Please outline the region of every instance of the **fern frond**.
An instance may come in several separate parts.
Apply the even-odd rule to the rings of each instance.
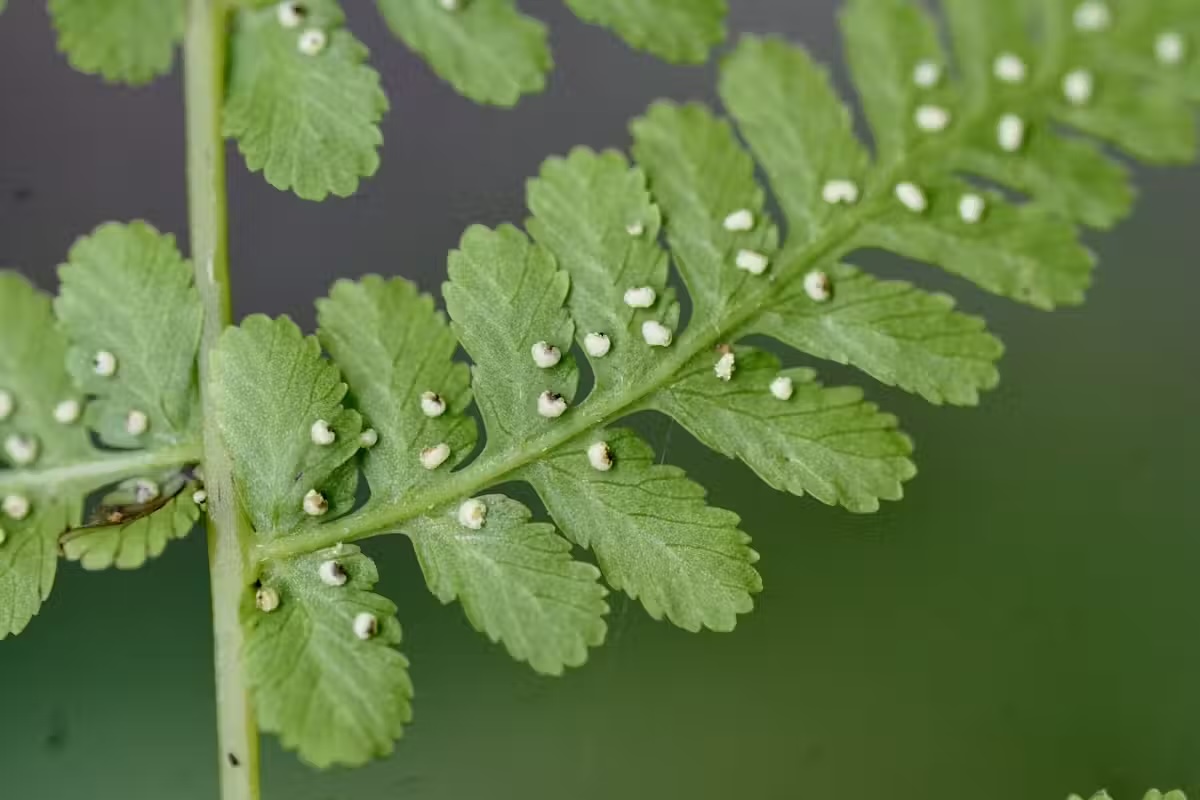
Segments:
[[[1065,3],[986,4],[984,32],[1025,37],[961,45],[958,68],[940,46],[933,16],[904,0],[852,0],[844,19],[856,81],[876,140],[871,148],[855,137],[852,115],[806,52],[776,39],[746,38],[722,66],[721,94],[752,152],[744,151],[731,125],[702,106],[659,103],[633,125],[635,167],[619,154],[580,150],[547,162],[528,188],[530,237],[511,226],[469,229],[451,258],[444,294],[451,325],[409,283],[373,277],[339,284],[319,306],[319,337],[348,380],[348,393],[319,391],[361,413],[374,433],[361,441],[370,499],[358,510],[336,502],[314,522],[300,514],[307,491],[326,495],[325,470],[311,475],[290,457],[277,473],[281,491],[258,499],[279,512],[263,520],[257,552],[265,575],[341,543],[391,531],[410,534],[430,587],[441,600],[461,599],[471,623],[543,672],[577,664],[602,635],[603,603],[584,566],[570,562],[561,538],[493,488],[512,479],[531,484],[566,539],[593,550],[608,585],[641,600],[651,615],[690,629],[730,630],[762,585],[736,515],[705,504],[704,491],[675,468],[657,465],[649,445],[614,423],[639,410],[669,413],[714,450],[742,459],[772,486],[864,513],[893,498],[914,472],[908,438],[856,388],[824,388],[809,369],[783,368],[775,357],[739,342],[762,333],[812,355],[848,364],[936,403],[972,404],[996,383],[1001,345],[978,318],[956,312],[952,300],[903,282],[881,281],[841,262],[859,248],[881,247],[936,264],[989,290],[1043,309],[1082,301],[1093,258],[1079,241],[1079,225],[1108,226],[1128,210],[1127,174],[1094,143],[1059,131],[1079,110],[1064,108],[1062,64],[1088,63],[1094,71],[1093,119],[1076,119],[1080,132],[1104,135],[1158,161],[1190,156],[1186,86],[1166,64],[1113,67],[1082,62],[1092,30],[1078,30]],[[253,392],[271,424],[238,428],[228,443],[244,470],[271,451],[311,450],[307,425],[336,408],[288,407],[278,367],[260,359],[234,395]],[[1120,77],[1136,66],[1158,116],[1116,123],[1108,103],[1127,104]],[[334,754],[294,727],[284,732],[312,760],[360,760],[370,751]],[[290,323],[255,321],[226,341],[246,340],[240,360],[269,343],[262,331]],[[755,180],[757,160],[786,216],[786,236],[768,215],[766,191]],[[672,258],[693,302],[686,326],[668,276]],[[946,4],[956,38],[981,35],[964,30],[962,6]],[[466,410],[473,398],[487,434],[481,449]],[[1122,5],[1113,10],[1111,36],[1129,37]],[[1021,202],[976,182],[981,178],[1029,195]],[[460,343],[473,363],[471,378],[451,357]],[[1162,13],[1155,27],[1191,24]],[[583,394],[584,357],[595,381]],[[972,74],[1004,86],[971,87]],[[335,648],[345,648],[350,632],[342,624]],[[310,343],[304,370],[320,364]]]
[[[223,123],[224,134],[236,140],[250,170],[262,171],[267,182],[281,190],[292,190],[302,199],[321,200],[330,194],[343,197],[356,191],[359,179],[373,175],[379,167],[378,149],[383,141],[378,125],[389,104],[376,71],[366,64],[367,50],[344,26],[344,14],[336,0],[305,0],[300,4],[275,4],[259,8],[241,8],[236,12],[230,35],[230,57]],[[282,23],[280,8],[293,5],[304,8],[294,25]]]
[[[129,569],[160,553],[167,540],[187,534],[199,514],[189,491],[172,500],[170,511],[134,520],[128,508],[145,506],[160,495],[185,466],[198,460],[195,366],[201,312],[188,266],[176,252],[174,242],[141,222],[126,226],[106,225],[76,244],[61,271],[62,290],[52,313],[51,300],[14,273],[0,273],[0,404],[0,499],[0,638],[22,630],[50,592],[55,574],[60,535],[83,522],[85,500],[91,492],[127,478],[138,478],[148,496],[119,502],[121,525],[111,528],[106,519],[72,532],[67,554],[91,570],[114,565]],[[98,449],[92,442],[92,433],[111,449]]]
[[[367,49],[344,27],[345,16],[338,0],[254,0],[232,4],[223,131],[236,140],[250,170],[261,171],[270,185],[309,200],[354,194],[361,179],[374,175],[379,166],[380,122],[389,105],[377,72],[366,63]],[[514,0],[379,0],[379,9],[390,28],[462,94],[481,103],[512,107],[525,94],[542,91],[553,62],[544,25],[518,12]],[[185,0],[48,0],[60,47],[77,70],[137,86],[170,71],[184,28]],[[611,28],[631,45],[678,63],[703,63],[712,47],[724,39],[725,0],[569,0],[570,7],[584,20]]]
[[[519,12],[515,0],[378,0],[380,11],[394,33],[427,61],[434,72],[454,86],[461,94],[478,102],[511,108],[523,95],[542,91],[553,64],[544,24]],[[671,62],[698,64],[705,62],[712,48],[725,39],[726,0],[566,0],[567,6],[584,21],[609,28],[631,46]]]
[[[394,603],[371,591],[379,577],[374,562],[351,545],[272,564],[263,571],[258,589],[247,596],[241,613],[246,629],[244,663],[262,730],[279,733],[284,746],[296,749],[309,761],[319,767],[341,764],[354,765],[389,754],[411,716],[412,687],[407,671],[408,662],[394,647],[402,641]],[[323,565],[337,564],[336,572]]]
[[[379,10],[392,32],[428,63],[431,69],[463,95],[477,102],[509,107],[515,105],[523,95],[542,91],[553,64],[546,28],[542,23],[519,12],[513,0],[488,0],[460,1],[461,8],[447,8],[443,0],[379,0]]]
[[[171,70],[177,47],[183,36],[184,22],[184,3],[180,0],[49,0],[48,8],[58,35],[58,47],[67,57],[72,67],[81,72],[100,76],[107,81],[138,85],[147,83]]]
[[[140,568],[149,559],[160,556],[170,541],[180,539],[188,534],[199,520],[201,508],[196,501],[197,483],[186,472],[169,472],[164,474],[128,480],[100,501],[101,517],[96,526],[77,529],[64,534],[60,540],[62,554],[67,560],[79,562],[85,570],[98,570],[113,567],[125,570]],[[103,517],[104,509],[114,517],[110,520]],[[149,490],[153,495],[145,498],[138,495]]]

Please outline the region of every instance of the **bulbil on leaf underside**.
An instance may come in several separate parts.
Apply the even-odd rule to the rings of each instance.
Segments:
[[[657,104],[633,124],[633,158],[581,149],[548,161],[529,185],[526,229],[471,227],[450,257],[443,315],[410,282],[376,277],[340,282],[318,303],[319,331],[312,338],[287,320],[254,316],[224,334],[213,359],[213,412],[232,458],[239,501],[254,524],[257,583],[243,597],[248,675],[262,724],[313,764],[358,763],[389,751],[410,716],[411,692],[394,605],[374,591],[377,568],[351,541],[390,531],[409,536],[431,591],[445,602],[460,601],[472,625],[542,673],[578,666],[605,636],[606,586],[640,600],[650,614],[690,630],[730,630],[761,587],[753,551],[735,513],[708,505],[704,492],[619,420],[647,409],[670,415],[710,448],[742,461],[773,487],[858,512],[874,511],[914,475],[908,438],[856,388],[833,388],[743,340],[759,334],[817,358],[853,365],[880,381],[940,403],[971,405],[996,383],[1001,346],[979,318],[957,312],[949,297],[873,277],[842,260],[872,246],[942,267],[990,292],[1044,309],[1081,302],[1094,264],[1079,232],[1113,225],[1130,210],[1128,171],[1103,152],[1106,145],[1151,163],[1187,162],[1195,152],[1194,103],[1200,96],[1198,2],[943,1],[944,19],[958,58],[943,50],[934,18],[907,0],[851,0],[843,16],[847,53],[875,145],[870,150],[855,136],[850,113],[806,51],[777,39],[746,38],[724,58],[719,90],[733,124],[700,105]],[[55,310],[16,275],[0,283],[2,339],[21,343],[0,355],[0,386],[12,401],[0,424],[7,446],[0,487],[8,513],[0,556],[0,633],[20,631],[50,588],[57,535],[77,521],[86,492],[152,470],[174,470],[197,459],[194,359],[200,309],[182,261],[166,239],[139,223],[103,228],[74,248]],[[511,480],[532,485],[553,524],[493,488]],[[331,186],[300,149],[286,181]],[[60,423],[52,409],[69,398],[88,402],[82,420]],[[239,20],[241,35],[278,23],[270,7]],[[152,292],[151,314],[130,318],[128,295]],[[670,277],[672,264],[692,301],[686,325]],[[755,164],[767,177],[784,219],[771,218]],[[85,433],[89,426],[113,449],[96,448]],[[596,565],[574,558],[575,547],[591,551]],[[585,370],[595,378],[586,395],[579,390]],[[355,504],[363,478],[371,499]],[[452,358],[461,345],[472,366]]]

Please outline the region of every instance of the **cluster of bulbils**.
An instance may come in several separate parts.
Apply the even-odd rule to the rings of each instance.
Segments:
[[[304,24],[310,14],[305,3],[284,0],[276,8],[277,18],[281,26],[287,29],[295,29]],[[324,50],[328,43],[328,36],[324,30],[314,27],[309,27],[302,32],[297,41],[297,48],[305,56],[316,56]]]
[[[318,577],[324,585],[333,588],[345,587],[351,578],[345,567],[336,557],[342,548],[338,546],[333,553],[334,557],[322,561],[317,568]],[[374,638],[379,632],[380,623],[377,616],[369,612],[360,612],[353,617],[351,625],[354,635],[364,641]],[[264,585],[257,589],[255,595],[255,605],[261,612],[270,613],[280,608],[281,600],[279,592],[273,587]]]
[[[1073,25],[1082,34],[1100,33],[1112,27],[1113,17],[1108,5],[1100,0],[1089,0],[1080,4],[1073,13]],[[1096,81],[1089,69],[1075,68],[1066,73],[1061,82],[1062,97],[1073,106],[1082,107],[1090,105],[1096,90]],[[1027,122],[1016,113],[1005,113],[996,121],[995,138],[1000,149],[1008,153],[1020,153],[1027,139]],[[1158,34],[1154,47],[1156,59],[1164,66],[1179,66],[1187,56],[1187,42],[1183,35],[1173,30]],[[1019,85],[1026,81],[1029,70],[1024,60],[1017,54],[1006,52],[996,56],[992,65],[992,75],[1002,84]],[[932,103],[924,103],[915,108],[913,120],[919,130],[932,134],[944,131],[952,125],[953,118],[949,109]],[[901,181],[892,189],[897,200],[909,211],[920,214],[928,210],[928,200],[923,189],[913,181]],[[851,179],[835,179],[827,182],[823,189],[823,199],[830,204],[856,204],[859,199],[859,186]],[[965,193],[960,197],[958,209],[960,218],[965,224],[974,225],[983,220],[987,210],[986,198],[976,193]],[[922,90],[934,89],[942,82],[943,68],[936,61],[924,60],[915,65],[911,79]]]
[[[28,467],[34,465],[41,454],[41,444],[36,436],[17,432],[7,436],[3,443],[4,455],[14,467]],[[65,398],[51,409],[52,420],[61,425],[74,425],[82,418],[83,403],[79,398]],[[4,497],[0,505],[0,509],[5,517],[17,521],[24,520],[32,511],[31,501],[25,495],[11,494]],[[107,350],[95,353],[92,362],[93,373],[102,378],[113,378],[118,372],[118,362],[116,356]],[[148,432],[150,421],[146,413],[137,409],[131,409],[126,414],[124,430],[131,437],[139,437]],[[18,399],[10,391],[0,388],[0,423],[7,420],[17,411]],[[5,543],[6,532],[0,527],[0,547]]]

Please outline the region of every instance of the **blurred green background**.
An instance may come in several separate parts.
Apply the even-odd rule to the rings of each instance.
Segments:
[[[920,471],[904,501],[862,518],[768,490],[743,467],[710,454],[662,418],[643,421],[662,454],[711,488],[712,502],[738,510],[759,551],[766,590],[733,635],[691,635],[649,620],[637,605],[613,595],[609,639],[584,668],[561,679],[540,679],[469,629],[458,606],[442,607],[427,592],[406,541],[395,537],[370,545],[384,575],[381,590],[398,602],[417,689],[416,719],[393,757],[362,770],[315,773],[265,740],[265,795],[272,800],[711,798],[952,800],[1055,799],[1104,787],[1129,799],[1152,785],[1200,791],[1200,596],[1193,578],[1200,564],[1200,386],[1197,299],[1200,294],[1200,170],[1142,171],[1138,214],[1114,234],[1091,237],[1102,263],[1087,307],[1048,315],[1000,302],[930,269],[868,253],[858,263],[956,293],[966,309],[986,315],[1008,346],[1001,387],[977,410],[935,408],[846,370],[820,365],[827,382],[859,381],[916,436]],[[385,124],[384,169],[355,198],[316,206],[273,191],[231,156],[237,310],[289,314],[311,327],[311,301],[337,277],[371,271],[408,275],[433,290],[444,277],[444,255],[467,224],[522,219],[523,181],[544,157],[578,144],[625,146],[625,123],[655,96],[712,100],[714,70],[673,68],[629,52],[605,32],[579,24],[552,0],[522,4],[551,23],[559,66],[548,92],[509,112],[475,107],[438,82],[385,31],[366,0],[347,0],[352,24],[371,46],[395,105]],[[0,799],[209,800],[216,795],[206,561],[202,536],[194,535],[148,568],[133,574],[92,574],[64,565],[53,597],[24,635],[0,644]],[[46,288],[72,239],[106,219],[144,217],[186,239],[178,76],[141,90],[118,89],[71,72],[56,54],[41,2],[14,0],[0,22],[0,263],[22,266]],[[802,41],[826,61],[840,62],[834,0],[732,0],[734,31],[778,31]]]

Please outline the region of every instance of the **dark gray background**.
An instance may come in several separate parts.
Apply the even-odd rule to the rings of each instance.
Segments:
[[[739,511],[761,554],[766,593],[733,635],[687,634],[648,620],[637,605],[614,595],[609,640],[585,668],[559,680],[538,678],[469,629],[457,607],[443,608],[427,593],[406,542],[390,539],[372,547],[385,577],[381,589],[398,602],[417,689],[417,720],[391,759],[354,772],[313,773],[265,740],[266,797],[305,800],[397,798],[793,798],[929,800],[1053,800],[1105,786],[1129,799],[1152,784],[1200,790],[1198,532],[1196,496],[1200,397],[1196,337],[1198,173],[1194,170],[1142,172],[1139,213],[1115,234],[1090,237],[1103,262],[1088,307],[1048,316],[991,298],[930,269],[870,254],[865,264],[955,292],[968,310],[986,314],[1008,345],[1003,385],[977,410],[935,408],[847,371],[821,366],[828,381],[859,381],[916,436],[921,473],[903,502],[862,518],[770,491],[742,467],[711,456],[666,422],[647,424],[660,450],[711,488],[713,502]],[[381,172],[350,200],[311,205],[270,188],[231,152],[232,238],[237,312],[287,313],[311,327],[313,301],[336,277],[371,272],[406,275],[433,291],[444,277],[444,257],[467,224],[523,220],[523,184],[543,159],[578,144],[625,147],[627,121],[657,96],[713,101],[714,69],[674,68],[630,51],[603,30],[583,26],[552,0],[526,0],[524,9],[550,22],[558,67],[547,93],[506,111],[478,107],[456,96],[386,32],[366,0],[347,0],[352,25],[368,43],[392,99]],[[25,634],[0,644],[0,797],[205,800],[216,796],[205,558],[202,538],[195,535],[137,574],[89,574],[64,565],[53,597]],[[135,91],[73,73],[57,55],[41,2],[12,0],[0,23],[0,264],[23,267],[46,288],[72,240],[104,220],[143,217],[185,241],[182,116],[177,76]],[[733,0],[734,31],[777,31],[803,42],[825,61],[840,63],[833,0]]]

